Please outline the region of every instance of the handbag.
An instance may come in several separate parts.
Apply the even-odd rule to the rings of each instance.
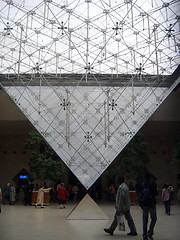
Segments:
[[[117,215],[117,219],[118,227],[119,231],[125,231],[125,226],[124,219],[123,215]]]

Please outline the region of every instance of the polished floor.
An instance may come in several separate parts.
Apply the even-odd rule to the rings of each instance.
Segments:
[[[141,211],[138,206],[131,206],[131,212],[133,217],[138,231],[138,236],[132,237],[126,235],[129,230],[126,223],[126,232],[120,232],[117,228],[113,236],[106,234],[103,230],[104,228],[109,226],[113,218],[114,210],[114,203],[97,203],[108,216],[110,220],[67,220],[67,217],[76,205],[76,203],[68,203],[65,209],[60,209],[58,204],[51,204],[42,209],[31,206],[25,206],[21,204],[11,205],[2,205],[2,211],[0,214],[0,240],[76,240],[103,240],[120,239],[124,240],[129,239],[138,240],[142,239],[142,228]],[[164,214],[164,207],[160,202],[157,207],[158,220],[155,229],[154,240],[180,240],[180,203],[174,203],[172,206],[172,212],[170,216]]]

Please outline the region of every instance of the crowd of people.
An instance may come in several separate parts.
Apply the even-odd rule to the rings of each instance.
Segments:
[[[157,220],[156,203],[156,196],[160,193],[161,195],[161,200],[164,204],[165,214],[170,215],[171,211],[172,200],[174,199],[174,190],[172,185],[165,183],[159,193],[158,191],[156,183],[152,178],[151,174],[146,174],[143,181],[139,182],[134,186],[132,183],[126,184],[123,176],[119,177],[118,188],[115,183],[111,183],[107,189],[109,200],[115,202],[115,209],[116,209],[113,221],[109,228],[105,228],[104,231],[109,234],[113,235],[116,228],[119,224],[119,218],[121,221],[123,216],[127,222],[130,232],[126,235],[132,236],[136,236],[137,234],[136,226],[130,211],[131,204],[130,199],[130,191],[136,191],[139,205],[142,211],[142,234],[143,240],[153,239],[154,232],[154,228]],[[66,187],[65,184],[61,182],[55,186],[47,187],[46,182],[41,186],[39,188],[38,184],[34,185],[32,181],[30,181],[21,189],[24,194],[23,202],[25,206],[32,205],[32,195],[35,190],[37,193],[37,199],[33,205],[36,207],[41,206],[39,207],[44,208],[44,193],[49,191],[50,200],[59,204],[61,209],[66,208],[67,201],[75,200],[80,200],[84,197],[87,192],[83,186],[78,183],[74,185],[68,184]],[[18,198],[19,192],[19,188],[15,188],[13,184],[8,183],[4,188],[0,188],[0,203],[14,205]],[[97,196],[97,188],[93,187],[89,193],[93,196]],[[177,196],[180,201],[180,189],[179,187]],[[0,206],[0,213],[1,211],[1,204]],[[150,218],[150,224],[149,221],[149,216]]]
[[[13,205],[17,202],[19,202],[19,196],[21,192],[21,198],[23,193],[22,203],[26,206],[31,206],[32,204],[32,196],[33,192],[37,192],[37,199],[35,204],[36,208],[37,206],[41,206],[43,209],[44,192],[49,192],[49,201],[52,202],[59,203],[61,209],[64,208],[67,201],[76,200],[80,200],[84,197],[87,192],[83,186],[79,183],[73,185],[69,183],[66,187],[63,183],[58,183],[57,185],[48,187],[45,181],[40,187],[37,183],[34,186],[33,181],[28,181],[25,185],[15,187],[13,184],[7,183],[7,184],[4,188],[0,188],[0,203],[5,204]]]
[[[124,225],[123,218],[124,217],[128,224],[130,231],[127,235],[132,236],[137,236],[137,232],[135,224],[130,211],[130,191],[136,191],[139,205],[142,211],[142,234],[143,240],[153,240],[154,230],[156,223],[157,219],[156,202],[156,198],[159,194],[157,186],[155,181],[150,174],[145,174],[144,179],[136,184],[135,187],[130,181],[129,185],[125,184],[124,177],[119,177],[119,186],[117,190],[114,183],[110,185],[107,190],[109,194],[109,199],[115,201],[115,209],[116,209],[115,213],[114,218],[109,228],[105,228],[104,231],[109,234],[113,235],[116,228],[119,224],[119,230],[125,229],[121,227],[123,222]],[[165,210],[165,214],[170,215],[171,211],[171,201],[173,200],[174,192],[173,186],[170,184],[164,184],[160,193],[161,195],[161,200],[164,204]],[[179,201],[180,189],[179,187],[177,196]],[[150,216],[150,221],[148,220]]]
[[[0,190],[1,194],[1,200],[3,200],[3,204],[9,203],[8,204],[10,205],[14,205],[16,200],[16,190],[13,184],[7,183],[7,184],[2,192],[2,189]]]

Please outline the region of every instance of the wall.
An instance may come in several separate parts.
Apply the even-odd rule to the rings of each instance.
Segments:
[[[157,178],[158,188],[159,186],[159,190],[165,182],[170,183],[177,188],[177,175],[180,171],[172,162],[172,156],[174,148],[178,139],[180,140],[180,88],[175,89],[169,96],[161,105],[158,109],[152,116],[149,120],[143,127],[141,130],[146,137],[148,144],[148,153],[150,160],[148,167],[154,174]]]
[[[172,155],[175,144],[174,138],[173,138],[171,134],[170,136],[148,136],[147,140],[148,142],[148,153],[150,160],[150,162],[148,166],[149,170],[156,176],[159,189],[161,189],[162,185],[165,183],[171,183],[176,189],[177,185],[177,175],[180,171],[171,161],[172,161]]]
[[[3,186],[8,182],[12,182],[12,178],[19,172],[24,168],[28,171],[29,171],[28,160],[30,156],[30,155],[24,147],[24,143],[26,138],[26,136],[13,136],[9,135],[7,136],[1,136],[0,141],[0,182],[1,186]]]

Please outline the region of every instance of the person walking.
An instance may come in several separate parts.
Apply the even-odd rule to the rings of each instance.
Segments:
[[[61,183],[61,184],[57,191],[58,192],[58,196],[57,196],[59,201],[60,207],[60,209],[65,208],[66,201],[67,199],[68,193],[64,185],[64,183]]]
[[[33,183],[31,182],[33,181],[28,181],[28,183],[24,190],[25,197],[24,200],[24,204],[25,206],[30,205],[31,207],[32,203],[32,194],[34,187]]]
[[[170,215],[171,209],[171,201],[172,191],[170,187],[169,188],[168,184],[164,184],[163,189],[162,187],[161,200],[163,201],[165,208],[165,214],[166,214]]]
[[[3,194],[3,203],[5,206],[6,203],[6,199],[8,201],[9,205],[11,205],[10,198],[10,192],[11,190],[10,183],[7,183],[7,184],[4,189]]]
[[[10,201],[12,205],[14,205],[16,200],[16,190],[13,184],[12,183],[10,190]]]
[[[108,188],[108,192],[110,201],[115,201],[116,195],[116,188],[114,183],[112,183]]]
[[[37,196],[37,200],[35,206],[36,208],[39,204],[41,207],[42,208],[44,208],[44,204],[43,206],[44,202],[44,192],[47,191],[48,191],[52,188],[44,188],[44,186],[43,186],[39,188]]]
[[[143,240],[147,240],[149,239],[153,240],[154,230],[155,225],[157,220],[156,206],[156,202],[155,198],[158,194],[157,186],[155,182],[153,181],[151,181],[151,175],[149,174],[145,174],[144,181],[141,185],[139,195],[139,204],[143,212],[142,216],[143,226]],[[151,221],[148,229],[148,220],[150,214]]]
[[[118,223],[117,219],[119,215],[124,215],[130,229],[130,232],[126,234],[130,236],[136,236],[137,234],[136,228],[132,217],[130,211],[130,204],[129,189],[127,185],[124,181],[124,177],[122,176],[120,177],[119,178],[119,183],[120,183],[116,196],[116,202],[115,206],[116,210],[114,217],[114,219],[110,227],[104,229],[105,232],[111,234],[109,235],[113,235],[114,232],[118,224]]]

